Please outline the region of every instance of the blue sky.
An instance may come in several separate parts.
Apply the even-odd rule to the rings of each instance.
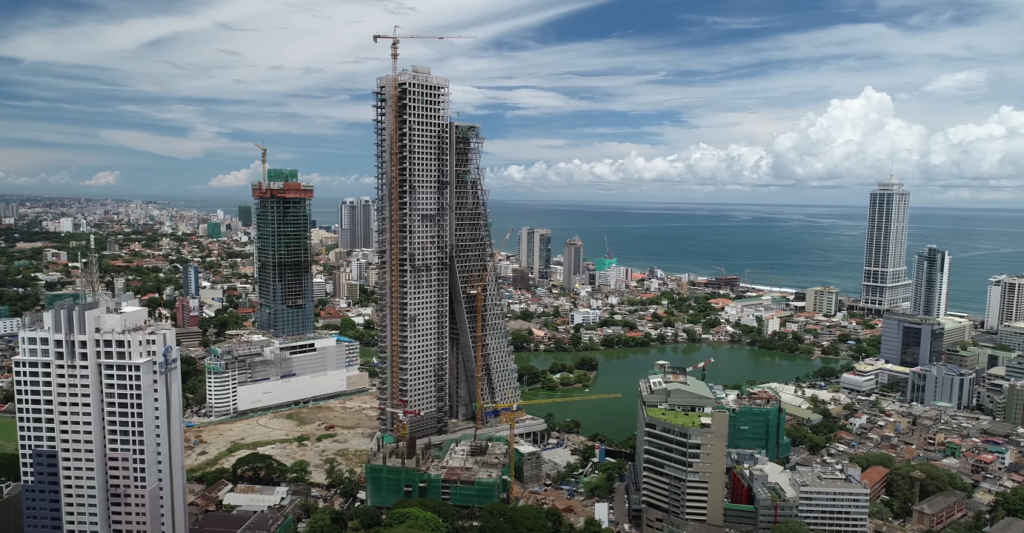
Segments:
[[[374,44],[370,36],[398,23],[411,33],[472,34],[476,40],[403,40],[401,65],[425,64],[452,83],[452,108],[462,120],[482,123],[487,140],[484,161],[493,198],[722,202],[862,203],[869,188],[893,168],[922,205],[1018,203],[1024,194],[1024,115],[1019,88],[1024,77],[1024,3],[1014,0],[799,0],[638,1],[546,0],[182,0],[158,2],[119,0],[10,0],[0,3],[0,192],[181,198],[194,195],[244,198],[259,154],[252,142],[267,143],[272,165],[298,168],[326,197],[372,195],[373,156],[370,95],[376,77],[389,71],[387,44]]]

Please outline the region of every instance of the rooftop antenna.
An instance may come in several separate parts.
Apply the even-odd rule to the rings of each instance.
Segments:
[[[261,152],[262,166],[262,181],[265,182],[267,181],[267,149],[266,147],[257,143],[254,143],[255,146],[259,148]]]
[[[892,159],[891,162],[891,167],[890,172],[889,179],[892,183],[896,181],[894,175],[894,159]]]

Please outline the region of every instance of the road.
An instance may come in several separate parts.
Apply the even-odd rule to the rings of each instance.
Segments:
[[[626,505],[626,482],[619,482],[615,484],[614,498],[611,506],[614,514],[614,520],[617,522],[616,531],[620,531],[621,524],[629,522],[629,516]]]

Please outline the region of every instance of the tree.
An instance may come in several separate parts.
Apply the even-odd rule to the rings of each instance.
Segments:
[[[926,475],[920,484],[920,501],[936,494],[950,490],[954,490],[969,493],[971,488],[958,474],[927,463],[909,463],[895,466],[890,471],[887,492],[890,497],[891,503],[890,507],[895,518],[905,518],[911,514],[911,507],[916,502],[912,472],[919,471]]]
[[[542,379],[542,388],[545,390],[557,390],[559,387],[559,383],[549,374],[545,374]]]
[[[869,504],[869,518],[886,522],[890,522],[893,518],[892,513],[885,505],[878,501],[871,501]]]
[[[447,528],[440,518],[426,511],[416,508],[403,508],[397,509],[392,508],[388,513],[384,521],[384,527],[395,528],[395,531],[426,533],[447,533]]]
[[[848,412],[852,412],[857,410],[857,406],[856,403],[851,401],[851,402],[846,403],[843,408],[844,410]]]
[[[1020,517],[1024,516],[1024,487],[1017,486],[1008,491],[1000,492],[996,494],[996,501],[993,510],[993,516],[997,512],[1001,512],[1006,516]]]
[[[222,479],[231,482],[234,480],[232,470],[227,467],[219,467],[212,470],[210,470],[202,474],[202,481],[205,487],[209,487]]]
[[[417,509],[431,514],[437,517],[444,523],[448,525],[456,523],[460,519],[460,514],[459,510],[449,503],[433,500],[426,498],[413,498],[409,499],[402,499],[396,502],[390,509],[389,513],[399,509]]]
[[[531,385],[540,383],[542,376],[542,371],[532,364],[526,364],[518,368],[519,380],[527,385]]]
[[[320,506],[317,500],[310,498],[306,498],[299,502],[298,509],[307,519],[313,516]]]
[[[772,529],[772,533],[811,533],[810,528],[802,521],[789,519],[791,520],[786,520],[776,525]]]
[[[522,329],[512,330],[510,337],[510,341],[512,346],[515,351],[524,351],[528,350],[533,338],[532,334]]]
[[[575,382],[573,375],[567,373],[563,373],[559,379],[559,384],[563,387],[567,387],[572,386]]]
[[[349,531],[367,530],[371,530],[382,526],[384,522],[381,514],[376,508],[367,506],[360,506],[350,509],[346,516],[349,526]]]
[[[586,386],[590,384],[591,378],[586,372],[582,371],[576,371],[574,378],[574,383],[579,385]]]
[[[871,405],[872,409],[877,410],[875,411],[880,411],[882,410],[882,406],[881,401],[879,397],[875,397],[872,401]]]
[[[568,419],[561,423],[560,429],[564,432],[569,433],[574,433],[578,434],[581,428],[581,422],[577,420],[573,419]]]
[[[348,527],[342,512],[330,506],[322,506],[315,511],[308,522],[306,532],[309,533],[343,533]]]
[[[592,354],[583,354],[574,360],[574,368],[578,370],[591,371],[597,371],[599,364],[599,362],[596,356]]]
[[[700,342],[700,336],[694,328],[690,327],[686,327],[683,331],[686,337],[689,342]]]
[[[260,453],[254,452],[245,455],[236,460],[231,466],[232,478],[237,482],[245,482],[257,485],[276,485],[285,478],[287,467],[272,456]]]
[[[310,463],[308,461],[299,459],[292,463],[287,469],[287,481],[291,483],[309,484],[311,477]]]
[[[331,488],[338,490],[340,496],[344,498],[352,498],[358,493],[359,487],[358,473],[352,469],[343,470],[336,458],[331,457],[325,460],[325,471],[326,485]]]

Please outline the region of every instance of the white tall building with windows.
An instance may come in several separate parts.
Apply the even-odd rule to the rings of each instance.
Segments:
[[[914,277],[911,304],[911,311],[914,315],[935,318],[942,318],[948,310],[948,296],[951,265],[951,258],[949,252],[938,249],[935,245],[930,245],[915,255],[915,273]]]
[[[174,329],[168,324],[150,322],[147,309],[129,294],[117,301],[99,301],[78,305],[63,301],[37,319],[27,320],[20,334],[19,355],[13,358],[25,531],[52,530],[81,533],[176,533],[187,530],[180,371]]]
[[[1000,274],[989,279],[990,284],[988,288],[985,322],[984,328],[989,331],[996,331],[1004,324],[1024,321],[1024,276],[1008,276],[1004,274]]]
[[[889,179],[879,183],[877,189],[871,191],[867,225],[863,279],[861,295],[861,305],[878,311],[909,306],[911,298],[911,282],[906,275],[906,253],[909,218],[910,192],[903,188],[903,184],[890,175]]]
[[[376,214],[374,200],[368,197],[360,198],[346,198],[339,204],[339,247],[346,250],[359,249],[375,249],[375,237],[374,226]]]
[[[518,256],[519,266],[528,269],[537,284],[541,284],[550,279],[551,257],[551,230],[545,229],[523,227],[519,234],[519,249]]]

